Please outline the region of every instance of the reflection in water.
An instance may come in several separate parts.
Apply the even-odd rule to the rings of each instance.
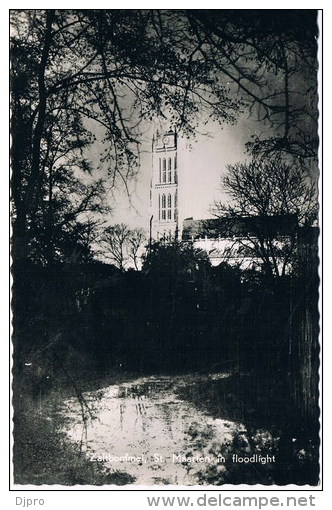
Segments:
[[[83,431],[85,435],[84,448],[91,461],[102,462],[104,467],[116,471],[123,471],[135,477],[136,484],[143,485],[159,484],[190,485],[197,483],[203,471],[218,460],[215,453],[222,443],[230,441],[239,424],[209,417],[199,411],[191,403],[179,399],[174,392],[174,378],[166,377],[158,378],[150,377],[119,385],[112,385],[102,391],[101,399],[96,398],[97,392],[87,392],[84,396],[95,418],[89,421],[84,431],[79,403],[74,399],[67,400],[62,411],[68,419],[67,435],[73,440],[80,441]]]

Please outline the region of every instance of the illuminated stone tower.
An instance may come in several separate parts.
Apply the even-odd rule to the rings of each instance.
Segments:
[[[152,169],[150,187],[150,231],[152,239],[156,240],[161,239],[169,240],[179,238],[181,227],[178,214],[179,200],[178,159],[178,138],[176,133],[171,130],[161,135],[158,130],[152,141]]]

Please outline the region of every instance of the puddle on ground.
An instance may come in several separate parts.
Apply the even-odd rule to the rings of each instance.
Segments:
[[[216,470],[223,471],[225,467],[217,453],[223,443],[230,442],[235,431],[239,429],[240,424],[210,417],[195,408],[191,403],[177,398],[174,389],[174,377],[147,377],[123,384],[113,385],[105,389],[84,393],[84,399],[91,412],[91,417],[85,412],[86,420],[82,420],[82,405],[74,398],[66,401],[61,411],[66,420],[66,432],[70,439],[81,443],[82,448],[91,461],[101,463],[105,469],[127,473],[134,477],[136,485],[196,485],[204,475],[204,471],[214,465]]]

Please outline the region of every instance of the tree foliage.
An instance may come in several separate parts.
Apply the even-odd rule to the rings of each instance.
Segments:
[[[195,38],[202,43],[200,50],[201,58],[213,65],[216,78],[229,85],[232,91],[242,98],[251,115],[265,125],[260,134],[253,134],[246,147],[255,155],[265,155],[290,154],[304,158],[317,158],[318,137],[317,132],[318,111],[317,106],[317,39],[318,35],[317,12],[312,10],[196,10],[186,11]]]
[[[100,251],[101,255],[107,259],[109,259],[122,271],[124,271],[129,261],[133,262],[135,270],[139,270],[139,259],[141,255],[139,253],[143,248],[146,238],[143,230],[138,228],[134,229],[130,229],[126,224],[122,223],[106,227],[102,235],[99,243],[102,248]]]
[[[94,142],[94,134],[98,129],[104,141],[100,161],[107,169],[112,183],[119,179],[125,182],[136,173],[140,139],[145,123],[157,119],[165,119],[187,135],[193,135],[198,124],[211,118],[220,122],[235,122],[238,114],[247,107],[270,128],[270,135],[263,140],[253,139],[252,152],[284,151],[310,157],[315,156],[316,137],[312,127],[316,122],[316,11],[284,11],[180,10],[11,10],[12,20],[11,58],[12,62],[12,190],[14,205],[14,234],[17,256],[29,257],[31,240],[35,235],[32,228],[43,208],[48,210],[41,229],[48,229],[51,225],[62,231],[62,226],[57,224],[53,212],[58,207],[54,198],[57,187],[70,198],[71,190],[63,186],[63,180],[74,180],[73,170],[78,168],[88,174],[92,169],[87,160],[86,150]],[[79,209],[95,207],[86,197],[90,196],[86,187]],[[301,96],[297,93],[299,82],[306,80],[307,88]]]
[[[249,163],[239,163],[227,166],[227,172],[222,178],[222,189],[232,200],[226,205],[220,202],[215,202],[213,209],[214,213],[217,217],[230,219],[230,223],[235,219],[239,219],[248,225],[243,237],[237,241],[240,245],[238,252],[258,258],[261,261],[264,269],[268,274],[276,276],[284,275],[291,266],[295,267],[295,255],[298,249],[299,229],[316,225],[318,211],[317,186],[306,169],[298,163],[286,163],[281,158],[271,160],[255,159]]]
[[[140,269],[139,268],[138,261],[140,257],[139,253],[141,249],[146,241],[146,236],[144,230],[140,228],[135,228],[137,229],[132,229],[128,241],[128,253],[129,257],[132,261],[136,270]]]
[[[144,257],[143,266],[143,271],[154,274],[158,277],[163,274],[167,275],[175,280],[182,276],[191,279],[200,271],[204,273],[204,267],[206,268],[211,266],[207,253],[203,250],[194,248],[191,243],[184,243],[177,241],[170,242],[158,241],[152,243]]]

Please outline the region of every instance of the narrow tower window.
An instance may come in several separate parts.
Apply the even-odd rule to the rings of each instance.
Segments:
[[[163,183],[166,183],[166,160],[164,157],[163,162]]]
[[[174,220],[177,221],[178,219],[178,191],[176,190],[174,198]]]
[[[168,194],[167,203],[167,219],[171,220],[172,218],[172,199],[171,194]]]
[[[175,154],[174,161],[174,183],[177,183],[177,157]]]
[[[161,164],[161,158],[159,158],[159,183],[163,182],[162,181],[162,177]]]
[[[166,220],[166,195],[164,194],[162,195],[162,199],[161,203],[162,201],[161,218],[162,220]]]
[[[171,158],[168,158],[168,182],[172,182],[172,163]]]

